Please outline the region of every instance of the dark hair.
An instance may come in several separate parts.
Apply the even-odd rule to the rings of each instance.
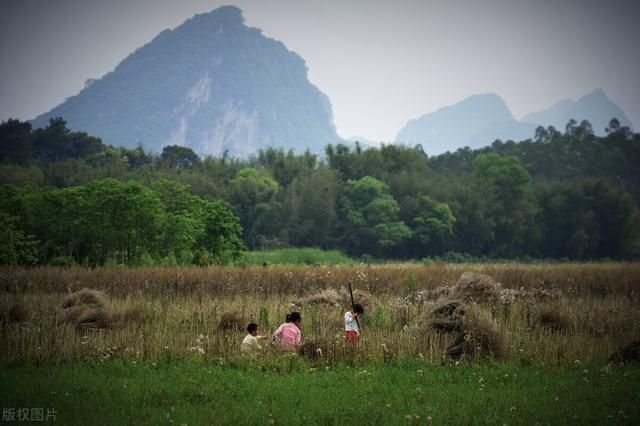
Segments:
[[[299,312],[295,311],[288,315],[289,321],[290,322],[295,322],[301,320],[301,316]]]
[[[285,322],[287,323],[291,322],[291,316],[288,312],[286,315]]]
[[[364,312],[364,308],[361,304],[357,303],[353,305],[354,312],[359,314],[363,314]]]
[[[258,325],[255,323],[250,323],[247,327],[247,331],[250,333],[257,330],[258,329]]]

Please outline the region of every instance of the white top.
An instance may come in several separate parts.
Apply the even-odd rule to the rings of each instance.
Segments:
[[[357,323],[351,311],[347,311],[344,316],[345,324],[345,331],[355,331],[359,334],[358,324]]]
[[[243,340],[240,347],[241,353],[246,354],[254,354],[258,352],[262,349],[258,342],[258,339],[250,334],[247,334]]]

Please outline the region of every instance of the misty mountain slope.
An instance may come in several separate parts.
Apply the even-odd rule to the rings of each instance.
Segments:
[[[519,141],[533,138],[538,126],[553,126],[563,132],[569,120],[574,119],[579,123],[583,120],[588,120],[592,125],[594,132],[602,137],[611,118],[617,118],[622,126],[627,126],[633,131],[632,124],[620,107],[611,101],[601,89],[597,89],[576,101],[568,99],[560,101],[545,110],[525,116],[522,121],[515,120],[503,100],[495,94],[475,95],[455,104],[424,115],[417,119],[410,120],[398,134],[396,142],[410,145],[421,144],[428,155],[435,155],[467,146],[474,149],[489,145],[497,139]]]
[[[532,113],[524,117],[522,121],[533,122],[545,126],[553,126],[559,130],[564,131],[566,125],[569,120],[574,119],[579,123],[583,120],[587,120],[591,123],[595,134],[602,136],[606,133],[605,130],[609,122],[613,118],[617,118],[622,126],[626,126],[633,130],[632,124],[622,109],[608,98],[605,92],[601,89],[597,89],[592,92],[576,100],[567,99],[560,101],[549,108],[538,112]]]
[[[465,145],[474,148],[490,144],[497,138],[508,139],[513,135],[518,136],[526,133],[531,125],[522,125],[514,119],[512,114],[503,100],[496,94],[473,95],[458,103],[451,105],[409,121],[405,127],[401,129],[396,138],[396,142],[410,145],[421,144],[426,152],[430,155],[439,154],[448,151],[453,151]]]
[[[513,120],[497,123],[493,123],[481,131],[473,135],[465,145],[475,149],[489,145],[498,139],[505,141],[509,140],[516,141],[521,141],[533,138],[536,129],[538,125],[534,123],[524,122]]]
[[[133,52],[111,72],[86,87],[80,93],[33,120],[34,127],[44,126],[51,117],[61,116],[68,121],[68,127],[101,137],[105,143],[132,148],[140,142],[149,149],[160,151],[164,145],[181,145],[190,147],[200,154],[218,155],[227,150],[233,155],[245,156],[267,146],[271,146],[321,152],[326,144],[340,141],[335,131],[329,99],[308,81],[304,59],[289,50],[280,42],[264,37],[260,30],[245,26],[241,11],[234,6],[225,6],[208,13],[195,16],[173,30],[164,30],[149,43]]]

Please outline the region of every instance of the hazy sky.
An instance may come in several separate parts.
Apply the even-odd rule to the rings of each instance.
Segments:
[[[9,118],[31,119],[79,92],[87,78],[98,78],[110,71],[131,52],[149,41],[163,29],[176,27],[196,13],[207,12],[227,3],[242,8],[247,25],[262,29],[266,36],[279,40],[306,60],[310,80],[331,98],[337,132],[344,137],[358,135],[377,141],[392,141],[399,130],[411,119],[474,94],[493,92],[501,95],[517,118],[546,107],[563,98],[577,98],[599,87],[624,109],[637,130],[640,126],[640,24],[640,1],[600,0],[387,0],[248,0],[244,1],[182,0],[0,0],[0,121]]]

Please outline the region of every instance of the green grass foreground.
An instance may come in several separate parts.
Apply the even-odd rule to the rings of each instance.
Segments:
[[[155,363],[118,360],[74,363],[61,366],[15,367],[0,372],[0,392],[3,409],[41,407],[55,409],[57,424],[173,424],[177,425],[234,424],[574,424],[637,424],[640,420],[640,367],[598,367],[577,365],[560,369],[509,364],[468,364],[437,366],[415,360],[389,364],[376,364],[360,367],[312,367],[302,360],[284,358],[260,362],[209,360],[166,360]]]

